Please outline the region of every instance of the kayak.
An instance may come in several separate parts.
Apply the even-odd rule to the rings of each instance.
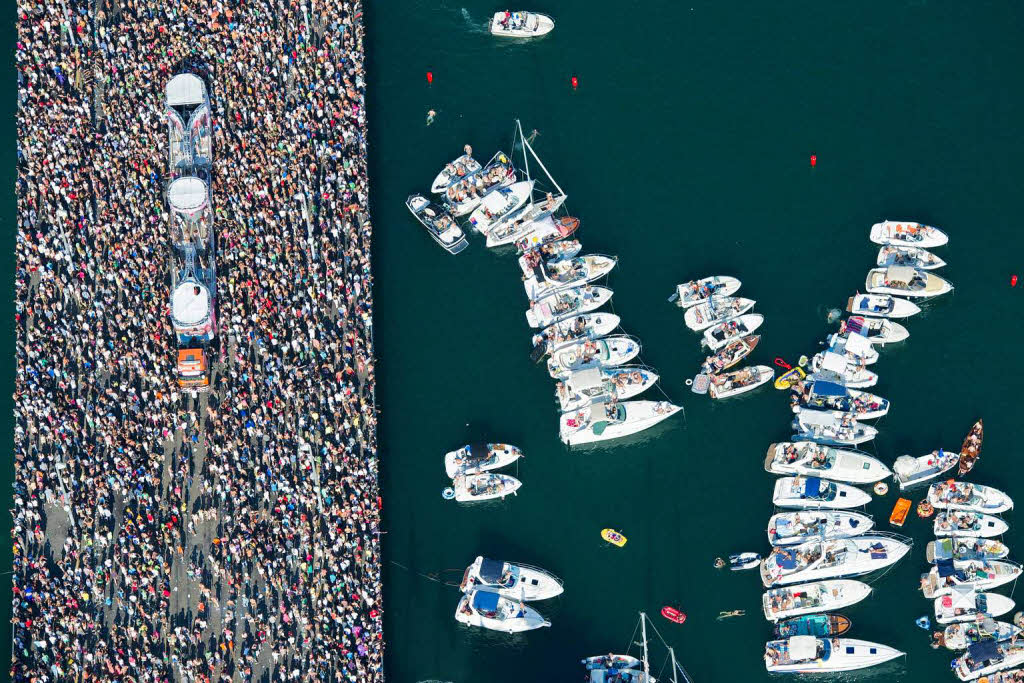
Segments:
[[[670,606],[664,606],[661,611],[662,616],[671,621],[678,624],[683,624],[686,620],[686,615],[680,611]]]
[[[627,541],[626,537],[615,530],[606,528],[601,531],[601,537],[606,541],[618,547],[623,547]]]

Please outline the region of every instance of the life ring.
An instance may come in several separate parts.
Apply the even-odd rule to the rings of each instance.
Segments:
[[[446,487],[442,492],[442,498],[446,500],[450,500],[455,497],[455,493],[454,489],[450,487]]]
[[[918,505],[916,509],[918,515],[922,518],[928,518],[932,516],[935,512],[934,508],[930,502],[926,499],[921,501]]]
[[[875,484],[873,490],[876,495],[883,496],[888,492],[888,486],[885,482],[880,481]]]
[[[688,386],[688,387],[693,385],[693,379],[688,379],[686,380],[685,381],[685,385]]]

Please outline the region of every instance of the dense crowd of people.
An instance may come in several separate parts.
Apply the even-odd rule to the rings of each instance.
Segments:
[[[376,681],[383,680],[374,362],[366,157],[362,9],[359,0],[18,0],[18,219],[16,285],[17,369],[16,387],[12,681]],[[209,393],[181,392],[175,382],[174,340],[168,314],[170,243],[163,190],[168,179],[164,84],[182,70],[201,74],[210,92],[214,113],[213,198],[216,213],[218,352]]]

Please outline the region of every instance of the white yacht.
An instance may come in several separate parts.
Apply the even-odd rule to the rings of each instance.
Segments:
[[[529,310],[525,313],[529,325],[534,328],[542,328],[570,317],[598,309],[610,300],[613,294],[613,290],[603,287],[586,285],[582,287],[561,291],[537,301],[531,301]]]
[[[836,481],[857,484],[871,484],[888,477],[892,472],[877,458],[858,451],[840,449],[808,441],[774,443],[769,446],[765,461],[765,470],[773,474],[788,475],[820,476]]]
[[[811,382],[821,379],[843,384],[848,388],[864,389],[873,386],[878,383],[878,375],[857,362],[851,362],[843,355],[829,351],[814,355],[811,365],[813,372],[810,376]]]
[[[920,307],[908,300],[888,295],[864,294],[858,294],[849,299],[846,310],[852,314],[893,319],[907,318],[921,312]]]
[[[790,508],[812,508],[845,509],[863,506],[871,501],[871,496],[865,492],[850,485],[825,480],[815,477],[782,477],[776,481],[772,503],[779,507]]]
[[[447,475],[453,479],[459,475],[476,474],[505,467],[511,464],[523,455],[521,451],[517,446],[500,443],[472,443],[447,453],[444,458],[444,462]]]
[[[778,513],[770,518],[767,531],[771,546],[789,546],[801,544],[810,541],[826,541],[856,537],[871,531],[874,525],[872,518],[866,514],[846,511],[816,510],[802,510]]]
[[[487,194],[498,188],[508,186],[516,181],[516,173],[511,160],[504,153],[499,151],[492,158],[480,171],[468,175],[462,179],[448,186],[444,193],[444,199],[451,207],[452,213],[456,216],[462,216],[471,212],[479,205]]]
[[[593,340],[606,336],[619,327],[621,320],[618,315],[607,313],[586,313],[552,324],[532,337],[533,348],[542,348],[544,353],[550,353],[571,344],[587,340]]]
[[[712,351],[716,351],[736,339],[750,335],[759,328],[764,321],[764,317],[759,314],[745,314],[738,317],[729,319],[706,329],[703,334],[704,342]]]
[[[1001,671],[1018,667],[1024,665],[1024,642],[986,640],[969,645],[967,651],[950,664],[960,681],[972,681],[984,677],[986,682],[990,681],[988,677]]]
[[[556,383],[556,397],[563,412],[575,411],[596,401],[607,399],[623,401],[644,392],[658,381],[659,376],[649,368],[642,366],[621,366],[609,368],[592,368],[575,372],[565,379]]]
[[[948,625],[943,631],[943,643],[946,648],[952,650],[964,650],[974,643],[989,640],[1000,642],[1019,636],[1021,629],[1012,623],[996,621],[992,618],[983,616],[981,622],[958,622]]]
[[[773,589],[765,592],[762,599],[763,612],[767,620],[773,622],[796,616],[834,611],[861,601],[871,593],[871,587],[860,581],[848,579],[834,579]]]
[[[475,210],[470,214],[469,223],[479,232],[486,235],[491,229],[508,218],[529,200],[535,181],[529,180],[516,182],[506,187],[499,187],[484,196]]]
[[[1013,508],[1013,501],[1008,495],[994,488],[966,482],[949,480],[931,485],[928,492],[927,499],[938,510],[960,510],[977,512],[985,514],[997,514]]]
[[[797,440],[810,441],[827,444],[854,446],[872,440],[877,434],[877,428],[861,424],[849,413],[801,409],[797,411],[792,426]]]
[[[948,293],[954,289],[951,283],[930,272],[904,266],[888,266],[890,267],[872,269],[868,274],[865,286],[868,293],[875,294],[886,294],[898,296],[929,298]]]
[[[825,579],[854,577],[880,570],[897,562],[912,549],[912,539],[894,534],[877,532],[873,534],[843,539],[810,541],[794,546],[776,547],[761,563],[760,572],[765,588]]]
[[[502,596],[495,592],[482,589],[473,589],[461,598],[455,614],[456,621],[471,626],[510,633],[522,632],[550,626],[550,622],[544,619],[537,611],[521,602]]]
[[[451,254],[458,254],[468,246],[468,241],[447,207],[432,202],[421,195],[415,194],[407,198],[406,205],[410,211],[423,226],[434,241]]]
[[[533,275],[522,282],[528,298],[535,301],[551,295],[556,292],[590,283],[607,275],[616,266],[616,260],[611,257],[594,254],[562,261],[543,262],[534,269]]]
[[[546,363],[551,377],[560,380],[566,379],[574,372],[591,368],[605,368],[623,365],[636,357],[640,351],[640,345],[638,341],[626,335],[617,335],[593,340],[586,340],[566,346],[552,354]]]
[[[454,499],[458,502],[476,502],[502,498],[515,493],[523,484],[516,478],[506,475],[491,473],[481,473],[468,475],[457,475],[454,479]]]
[[[1014,607],[1014,600],[997,593],[990,593],[980,592],[969,586],[957,586],[945,594],[935,598],[933,602],[936,621],[940,624],[971,622],[977,622],[981,618],[994,618],[1010,612]]]
[[[682,408],[665,401],[651,401],[640,400],[620,402],[601,401],[562,415],[560,421],[560,439],[568,445],[577,445],[593,443],[628,436],[650,428],[677,413]]]
[[[948,241],[948,236],[937,228],[914,222],[885,220],[872,226],[870,233],[870,240],[876,244],[925,248],[932,248],[945,245]]]
[[[769,672],[796,673],[824,673],[857,670],[879,665],[906,654],[889,646],[866,641],[846,638],[821,638],[809,635],[797,635],[784,640],[771,641],[767,643],[764,656],[766,668]]]
[[[865,337],[871,344],[883,346],[890,343],[897,343],[909,339],[909,332],[905,326],[885,318],[876,318],[861,316],[852,316],[842,322],[842,330],[847,334],[853,333]]]
[[[887,414],[891,403],[883,397],[864,391],[847,388],[843,383],[824,380],[816,380],[802,383],[801,387],[795,388],[791,402],[794,412],[804,409],[830,411],[836,411],[849,414],[860,421],[877,419]]]
[[[1009,529],[1008,523],[997,517],[973,512],[956,510],[938,511],[933,524],[933,531],[937,537],[948,537],[952,536],[990,538],[1000,536],[1006,533]]]
[[[525,11],[500,11],[495,13],[489,25],[489,30],[492,35],[500,37],[525,38],[533,38],[545,35],[555,28],[553,18],[543,14]]]
[[[437,175],[431,185],[431,192],[435,194],[443,194],[448,187],[481,170],[482,165],[467,152],[448,163]]]
[[[1007,560],[993,560],[989,561],[948,559],[938,560],[928,573],[922,575],[920,584],[925,597],[931,598],[948,594],[956,587],[966,586],[981,590],[989,590],[1016,580],[1023,572],[1020,564]]]
[[[483,589],[495,592],[502,596],[513,600],[530,601],[550,599],[561,594],[564,590],[562,582],[552,574],[542,569],[524,564],[489,559],[479,555],[465,571],[460,587],[464,593],[474,589]]]
[[[774,376],[774,371],[771,367],[763,365],[745,367],[734,371],[717,374],[710,376],[709,395],[714,399],[723,399],[739,395],[753,390],[773,380]]]
[[[703,303],[698,304],[687,309],[684,315],[684,321],[688,328],[698,332],[724,320],[742,315],[752,309],[756,302],[753,300],[740,297],[718,296],[713,296]]]
[[[881,246],[877,255],[876,266],[885,267],[893,265],[914,267],[924,270],[934,270],[945,266],[946,262],[931,252],[921,247],[891,246]]]
[[[533,231],[542,227],[547,228],[547,223],[554,223],[553,213],[564,204],[567,196],[550,194],[546,199],[533,202],[514,214],[510,214],[506,219],[493,226],[487,233],[486,245],[489,249],[512,244],[530,235]]]
[[[959,453],[948,452],[941,448],[928,454],[916,457],[908,455],[902,455],[897,458],[893,465],[894,476],[901,490],[925,483],[940,476],[958,465],[959,461]]]
[[[714,296],[730,296],[740,289],[741,283],[737,278],[729,276],[711,276],[677,285],[676,291],[669,300],[678,302],[679,307],[688,308],[699,304]]]

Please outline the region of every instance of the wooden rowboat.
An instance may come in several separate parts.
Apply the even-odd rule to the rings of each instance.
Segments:
[[[980,418],[974,425],[963,442],[960,453],[959,466],[959,474],[962,476],[970,472],[973,467],[980,456],[983,439],[983,424]]]

